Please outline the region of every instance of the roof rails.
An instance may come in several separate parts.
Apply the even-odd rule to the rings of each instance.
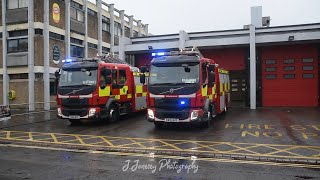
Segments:
[[[193,48],[187,48],[181,49],[178,51],[165,52],[157,53],[153,53],[152,57],[153,56],[176,56],[183,55],[192,56],[196,56],[200,58],[203,58],[203,56],[200,51],[195,47],[191,47]]]
[[[108,54],[100,56],[99,55],[98,53],[97,55],[101,60],[102,61],[106,62],[107,63],[123,64],[125,64],[129,66],[131,71],[134,72],[140,72],[140,70],[138,68],[131,65],[125,61],[120,59],[118,55],[114,53],[108,53]]]

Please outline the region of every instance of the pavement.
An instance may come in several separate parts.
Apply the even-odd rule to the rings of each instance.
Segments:
[[[272,175],[264,177],[276,177],[279,167],[284,168],[284,172],[290,172],[287,179],[300,179],[319,178],[320,160],[320,108],[260,108],[254,111],[244,108],[231,108],[225,115],[216,117],[209,128],[192,127],[184,125],[169,124],[161,129],[156,129],[153,124],[145,121],[145,112],[138,113],[127,116],[123,116],[119,122],[111,123],[100,121],[84,121],[79,125],[70,124],[67,120],[57,119],[55,111],[26,114],[13,114],[10,120],[0,121],[0,151],[11,149],[16,156],[23,155],[25,151],[46,152],[44,156],[52,156],[49,154],[63,153],[67,152],[73,154],[86,153],[90,159],[97,154],[113,159],[115,164],[126,161],[120,157],[125,156],[133,162],[137,160],[145,162],[153,161],[159,164],[160,159],[180,159],[188,160],[196,158],[196,162],[203,163],[204,170],[200,177],[204,179],[211,179],[212,166],[227,170],[231,166],[231,170],[239,169],[239,173],[227,174],[229,180],[248,173],[244,169],[248,168],[253,175],[259,178],[259,171],[254,169],[267,165]],[[294,168],[307,169],[313,169],[300,176],[294,172]],[[149,179],[144,169],[141,174],[133,173],[143,179]],[[29,156],[32,165],[39,166],[33,156]],[[174,171],[168,170],[170,177],[179,177]],[[225,179],[222,172],[215,175],[219,179]],[[9,156],[4,162],[16,162]],[[121,166],[117,165],[119,174],[121,174]],[[162,178],[161,173],[154,178]],[[188,174],[189,178],[196,177]],[[272,172],[275,167],[277,172]],[[4,174],[0,172],[0,177]],[[88,175],[88,179],[93,178]],[[7,177],[16,177],[10,175]],[[249,166],[253,167],[252,171]]]

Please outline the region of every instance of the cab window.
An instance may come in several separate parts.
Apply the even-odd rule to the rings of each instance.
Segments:
[[[205,69],[207,69],[205,64],[203,64],[202,67],[202,84],[205,84],[206,83],[207,75],[207,70]]]
[[[126,82],[126,71],[124,70],[119,70],[119,83],[120,85],[124,85]]]

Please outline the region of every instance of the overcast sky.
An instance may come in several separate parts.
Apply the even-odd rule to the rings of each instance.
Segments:
[[[104,0],[105,2],[115,4],[115,8],[126,11],[124,12],[129,15],[134,15],[134,19],[141,19],[143,24],[149,24],[149,33],[156,34],[161,34],[178,33],[181,29],[190,32],[237,29],[242,28],[244,24],[250,24],[250,6],[262,6],[263,16],[271,16],[271,26],[289,25],[311,23],[320,23],[320,0],[191,0],[109,0]]]

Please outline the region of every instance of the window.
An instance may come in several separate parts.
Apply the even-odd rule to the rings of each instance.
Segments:
[[[28,7],[28,0],[8,0],[7,3],[8,3],[7,5],[7,9],[12,9],[23,8]]]
[[[276,79],[276,74],[267,74],[266,77],[266,79]]]
[[[50,95],[53,96],[51,95],[56,95],[57,91],[56,84],[54,81],[50,81]]]
[[[126,82],[126,71],[124,70],[119,70],[119,83],[120,85],[124,85]]]
[[[283,77],[284,75],[284,79],[294,79],[295,78],[295,74],[284,74]]]
[[[98,46],[96,44],[90,43],[88,41],[88,48],[98,49]]]
[[[117,84],[117,70],[112,70],[112,82],[113,84]]]
[[[28,30],[17,30],[15,31],[9,31],[8,34],[9,32],[9,37],[17,37],[24,36],[28,36]]]
[[[303,58],[302,61],[304,63],[312,63],[313,61],[313,59],[311,58]]]
[[[202,84],[205,84],[206,82],[207,76],[207,72],[205,64],[203,64],[202,69]]]
[[[270,60],[266,60],[266,64],[276,64],[276,60],[272,59],[268,59]]]
[[[38,35],[36,34],[42,35],[43,34],[43,30],[41,29],[35,29],[35,34]]]
[[[21,52],[27,52],[28,50],[28,39],[26,38],[22,38],[24,39],[14,39],[8,40],[8,49],[7,47],[8,53]]]
[[[102,22],[102,30],[108,32],[110,32],[110,24],[106,22]]]
[[[78,39],[72,38],[70,38],[70,42],[78,45],[83,45],[83,41]]]
[[[138,32],[137,31],[133,31],[133,37],[138,37]]]
[[[77,57],[82,58],[84,55],[84,48],[82,47],[77,46],[73,45],[71,45],[70,48],[70,53],[71,57]]]
[[[56,33],[50,32],[49,35],[49,37],[55,39],[60,40],[64,40],[64,38],[65,40],[64,35],[61,35]]]
[[[80,22],[84,22],[84,14],[83,10],[77,9],[73,7],[71,7],[70,10],[70,17],[75,20]]]
[[[310,70],[314,70],[314,66],[303,66],[303,70],[308,71]]]
[[[310,79],[314,78],[314,74],[303,74],[303,78],[308,79]]]
[[[284,59],[284,64],[294,64],[295,60],[293,59],[286,59],[285,61]]]
[[[105,55],[106,54],[111,51],[110,50],[110,49],[106,47],[102,47],[102,51]]]
[[[122,34],[121,24],[116,22],[115,23],[115,28],[114,26],[115,30],[115,35],[117,36],[121,36]]]
[[[87,12],[88,10],[88,15],[94,16],[97,17],[97,12],[96,12],[93,10],[89,8],[88,8]]]
[[[295,69],[295,67],[293,66],[285,66],[284,69],[284,71],[294,71]]]
[[[276,71],[276,67],[267,67],[266,70],[266,72],[272,72]]]
[[[79,9],[83,9],[83,6],[80,4],[74,1],[71,1],[70,4],[71,6]]]
[[[106,22],[110,23],[110,19],[107,17],[102,15],[102,20]]]
[[[28,74],[27,73],[23,73],[21,74],[10,74],[9,77],[11,79],[28,79]]]

